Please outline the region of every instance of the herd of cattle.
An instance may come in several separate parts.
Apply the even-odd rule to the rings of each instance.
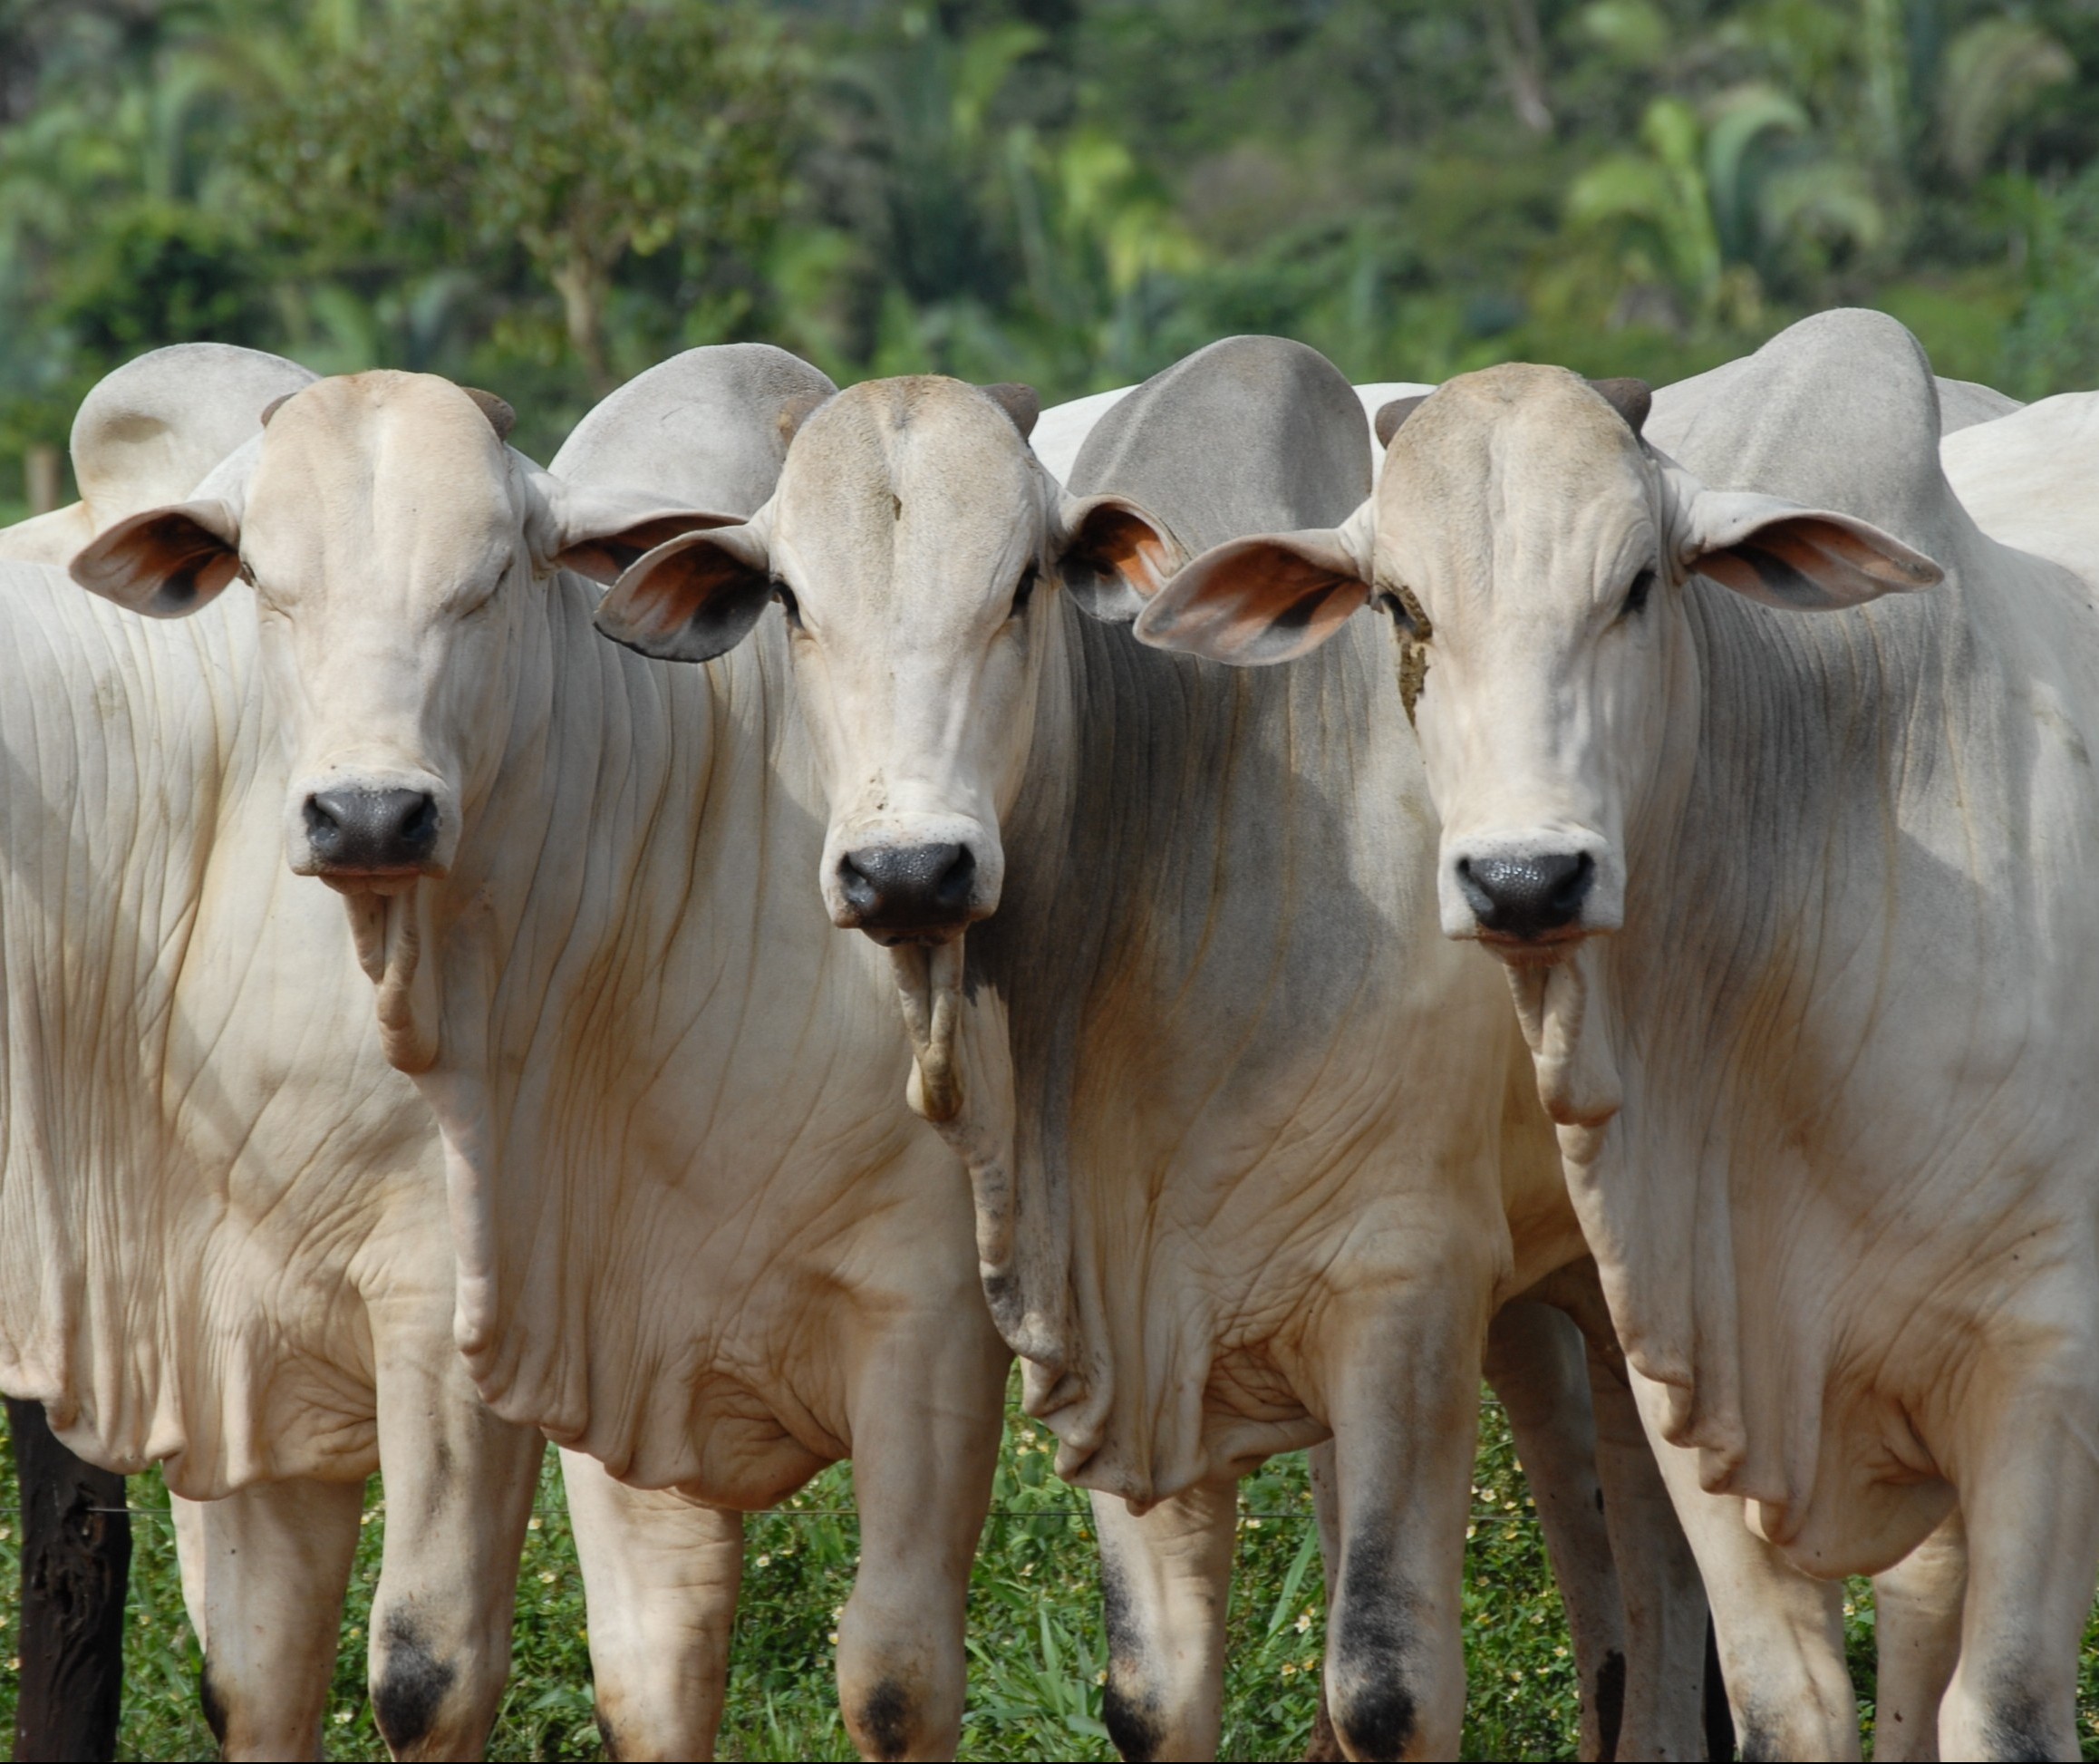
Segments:
[[[1738,363],[1668,389],[1504,365],[1429,387],[1356,387],[1305,346],[1257,336],[1216,343],[1142,385],[1040,414],[1027,389],[915,376],[848,388],[764,345],[689,351],[594,409],[546,470],[508,448],[502,401],[409,373],[330,377],[219,344],[157,351],[101,383],[73,431],[80,502],[0,535],[0,1382],[97,1464],[166,1470],[209,1716],[229,1758],[316,1756],[367,1475],[384,1469],[388,1525],[369,1638],[372,1709],[397,1758],[477,1756],[495,1716],[543,1437],[560,1446],[607,1750],[625,1759],[709,1756],[721,1716],[747,1512],[850,1458],[863,1550],[836,1658],[845,1724],[869,1758],[951,1757],[964,1712],[964,1594],[989,1499],[1009,1361],[1097,1516],[1113,1740],[1128,1759],[1209,1757],[1218,1743],[1236,1480],[1272,1454],[1311,1447],[1330,1595],[1324,1687],[1335,1743],[1354,1759],[1455,1755],[1464,1700],[1460,1585],[1482,1372],[1505,1401],[1571,1617],[1587,1757],[1701,1757],[1707,1618],[1746,1757],[1857,1757],[1841,1577],[1877,1575],[1880,1757],[2075,1758],[2079,1653],[2099,1551],[2099,393],[2017,403],[1933,373],[1899,325],[1855,311],[1812,318]]]

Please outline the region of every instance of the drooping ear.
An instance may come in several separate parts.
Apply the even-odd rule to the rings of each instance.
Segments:
[[[1033,387],[1019,383],[998,383],[981,388],[998,403],[1011,418],[1023,441],[1030,438],[1040,412],[1040,397]]]
[[[1175,575],[1141,613],[1135,628],[1141,642],[1237,665],[1262,665],[1291,660],[1314,649],[1340,629],[1349,615],[1370,601],[1368,506],[1343,527],[1233,539],[1204,552]]]
[[[1587,382],[1591,387],[1618,412],[1636,436],[1640,434],[1651,407],[1652,393],[1647,383],[1632,377],[1616,377]]]
[[[1059,517],[1062,534],[1056,562],[1060,581],[1083,612],[1106,622],[1125,623],[1134,619],[1185,557],[1185,551],[1160,523],[1128,499],[1105,494],[1065,499]]]
[[[1760,494],[1699,489],[1689,500],[1679,552],[1685,566],[1747,598],[1785,611],[1822,611],[1856,606],[1890,593],[1928,588],[1943,580],[1943,569],[1933,560],[1871,524],[1848,515],[1806,509]]]
[[[1380,448],[1388,447],[1393,436],[1426,401],[1430,394],[1423,393],[1395,400],[1379,408],[1374,420],[1373,430]]]
[[[531,507],[527,528],[536,561],[570,569],[607,586],[651,550],[682,535],[737,524],[740,517],[720,512],[663,506],[656,498],[574,484],[553,474],[534,470],[530,478]]]
[[[772,592],[769,548],[763,533],[751,524],[739,524],[677,538],[651,551],[623,574],[595,611],[596,628],[614,641],[658,659],[702,663],[734,648],[755,626]]]
[[[239,520],[232,507],[220,499],[204,499],[143,511],[113,524],[73,557],[69,573],[80,586],[121,606],[151,617],[172,618],[187,615],[212,601],[239,572]]]
[[[264,406],[260,414],[260,425],[266,428],[278,411],[293,397],[296,395],[295,392],[281,394],[271,400]]]

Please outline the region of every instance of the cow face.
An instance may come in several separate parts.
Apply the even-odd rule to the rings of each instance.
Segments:
[[[533,614],[546,588],[534,581],[556,562],[576,562],[604,576],[681,527],[677,517],[594,506],[505,448],[508,407],[432,376],[381,372],[318,382],[268,408],[261,446],[244,483],[121,522],[78,555],[72,570],[82,586],[150,615],[179,616],[205,605],[237,576],[254,585],[271,701],[292,771],[284,826],[290,867],[353,895],[396,895],[451,869],[469,814],[487,791],[501,760]]]
[[[822,405],[796,433],[773,498],[748,524],[665,545],[626,572],[599,611],[601,630],[653,655],[703,661],[741,639],[770,597],[784,605],[795,675],[823,771],[831,811],[819,884],[832,920],[890,945],[947,944],[997,908],[1004,868],[1000,827],[1018,791],[1027,761],[1052,596],[1069,591],[1100,615],[1129,617],[1164,575],[1165,542],[1142,513],[1116,498],[1069,499],[1027,448],[1033,395],[929,377],[865,383]]]
[[[1939,580],[1937,566],[1867,523],[1757,496],[1712,492],[1644,447],[1636,431],[1647,400],[1630,382],[1597,388],[1560,369],[1513,364],[1456,379],[1420,404],[1394,435],[1375,499],[1343,529],[1237,542],[1196,558],[1152,604],[1137,625],[1142,639],[1238,663],[1282,660],[1322,640],[1351,610],[1376,602],[1394,616],[1417,667],[1416,731],[1442,828],[1438,894],[1446,935],[1480,940],[1515,964],[1554,963],[1585,937],[1622,926],[1627,886],[1627,832],[1685,732],[1694,732],[1697,667],[1681,587],[1693,571],[1764,605],[1793,610],[1833,609]]]

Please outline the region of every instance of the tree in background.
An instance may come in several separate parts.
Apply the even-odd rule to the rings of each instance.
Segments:
[[[686,237],[728,250],[750,242],[778,210],[785,175],[791,78],[775,33],[743,6],[659,0],[404,0],[367,20],[359,40],[328,59],[328,76],[287,95],[257,121],[254,163],[275,224],[287,231],[310,227],[376,239],[397,230],[422,239],[436,257],[461,264],[520,250],[536,276],[559,296],[567,342],[599,394],[614,383],[606,331],[615,272],[628,254],[645,258]]]

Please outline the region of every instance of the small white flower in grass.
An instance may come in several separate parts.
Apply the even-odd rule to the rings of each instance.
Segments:
[[[1296,1631],[1301,1634],[1309,1632],[1313,1621],[1311,1614],[1309,1610],[1300,1614],[1295,1623]]]
[[[1257,1531],[1262,1528],[1262,1520],[1259,1517],[1248,1517],[1246,1522],[1248,1529]]]
[[[762,1554],[756,1558],[756,1566],[761,1569],[769,1567],[770,1564],[771,1558],[769,1555]]]
[[[527,1531],[537,1532],[543,1529],[543,1520],[540,1516],[535,1515],[528,1521]]]
[[[1096,1672],[1094,1681],[1097,1686],[1105,1686],[1108,1679],[1107,1670],[1103,1669]]]
[[[538,1576],[542,1585],[552,1585],[556,1583],[558,1577],[557,1574],[552,1570],[543,1570]]]
[[[341,1726],[349,1724],[353,1719],[353,1711],[347,1709],[343,1709],[335,1711],[333,1718],[336,1725]]]
[[[378,1516],[376,1510],[367,1510],[361,1515],[360,1524],[363,1527],[371,1525]]]
[[[1284,1662],[1281,1668],[1281,1675],[1284,1677],[1294,1675],[1299,1669],[1294,1662]]]
[[[1473,1539],[1476,1535],[1476,1525],[1468,1524],[1465,1532],[1465,1536],[1468,1540]]]
[[[838,1643],[838,1633],[835,1630],[828,1633],[827,1639],[830,1645],[836,1647]]]

